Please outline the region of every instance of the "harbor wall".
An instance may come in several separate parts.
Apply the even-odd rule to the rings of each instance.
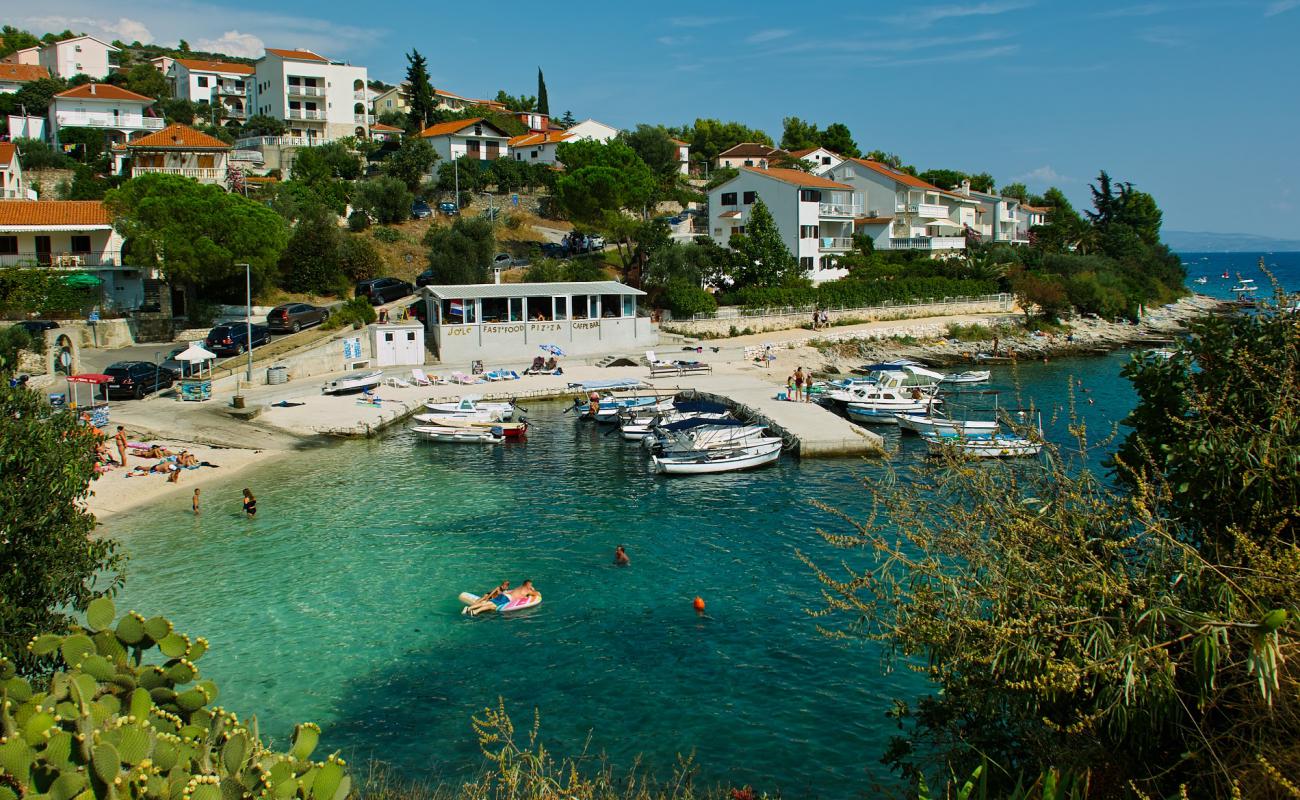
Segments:
[[[812,308],[792,309],[753,314],[746,314],[741,308],[723,308],[710,318],[696,318],[666,321],[661,326],[664,331],[689,336],[718,337],[732,335],[732,331],[754,333],[794,329],[811,325]],[[1010,294],[985,298],[954,299],[942,302],[827,310],[827,316],[831,325],[842,325],[885,320],[900,320],[940,316],[1010,312],[1014,310],[1014,300]]]

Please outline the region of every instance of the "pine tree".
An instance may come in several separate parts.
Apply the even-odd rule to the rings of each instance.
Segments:
[[[542,70],[539,66],[538,75],[537,110],[539,113],[549,115],[549,103],[547,91]]]
[[[562,127],[566,128],[570,127],[576,123],[576,119],[570,110],[566,110],[561,118],[559,122]]]
[[[416,127],[421,130],[429,125],[433,118],[435,107],[433,89],[427,68],[426,59],[414,48],[407,56],[408,66],[406,81],[409,88],[409,114]]]
[[[756,198],[750,212],[745,234],[731,237],[731,247],[740,254],[737,272],[738,284],[742,286],[778,286],[799,276],[799,264],[782,240],[780,232],[768,208],[761,198]]]

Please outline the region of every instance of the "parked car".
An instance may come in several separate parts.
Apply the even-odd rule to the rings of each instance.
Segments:
[[[416,281],[416,286],[421,287],[434,284],[435,282],[433,274],[431,269],[427,269],[418,274]]]
[[[604,250],[606,246],[606,243],[603,237],[598,235],[593,235],[588,238],[588,245],[590,250]]]
[[[186,350],[189,346],[175,347],[169,352],[167,356],[160,364],[163,369],[171,372],[175,379],[188,377],[200,371],[201,365],[197,363],[177,360],[176,356]]]
[[[392,277],[383,277],[365,281],[358,282],[355,289],[356,296],[368,298],[372,305],[380,305],[411,294],[415,288],[408,282]]]
[[[246,323],[232,323],[216,326],[209,332],[205,340],[206,348],[218,355],[233,355],[245,353],[250,348],[249,329]],[[255,348],[268,343],[270,339],[270,331],[265,325],[253,324],[251,328],[251,347]]]
[[[509,268],[512,264],[512,257],[507,253],[497,253],[494,258],[492,264],[493,268]]]
[[[459,208],[455,202],[447,201],[438,203],[438,212],[446,216],[455,216],[459,214]]]
[[[126,361],[113,363],[103,372],[112,379],[106,386],[106,391],[109,398],[122,397],[141,399],[146,395],[172,386],[176,379],[175,374],[171,371],[153,363],[142,361]]]
[[[303,303],[290,303],[275,307],[267,315],[267,325],[271,332],[275,333],[296,332],[304,328],[323,323],[330,317],[330,310],[326,308]]]
[[[563,243],[548,242],[541,245],[541,255],[548,258],[562,258],[568,253]]]
[[[411,217],[414,219],[424,219],[432,216],[432,210],[428,203],[423,199],[416,199],[411,206]]]
[[[16,323],[16,327],[22,328],[34,339],[38,339],[43,335],[44,331],[55,329],[59,327],[59,323],[47,320],[25,320]]]

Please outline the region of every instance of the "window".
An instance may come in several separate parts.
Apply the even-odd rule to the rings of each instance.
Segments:
[[[821,202],[821,192],[817,190],[803,189],[800,192],[800,200],[804,202]]]
[[[91,252],[91,237],[84,235],[74,235],[70,237],[70,249],[73,254],[87,254]]]
[[[757,196],[755,191],[747,191],[743,193],[743,202],[745,205],[749,205],[753,204]]]
[[[600,298],[601,315],[606,318],[619,318],[621,310],[621,303],[620,296],[616,295],[602,295]]]
[[[482,126],[479,124],[474,124],[474,136],[483,136],[482,130]]]
[[[555,311],[554,316],[554,320],[564,320],[568,318],[568,298],[563,296],[554,298],[554,307]]]
[[[746,226],[742,225],[734,228],[732,232],[733,235],[743,235],[746,230]]]
[[[747,158],[744,162],[744,166],[752,167],[754,164],[753,160]]]
[[[197,167],[201,169],[215,169],[215,156],[210,154],[197,156]]]
[[[804,225],[800,227],[800,239],[814,239],[819,238],[819,227],[817,226]]]
[[[0,236],[0,255],[15,255],[18,253],[17,236]]]
[[[805,271],[814,271],[814,258],[809,256],[810,257],[800,257],[799,261],[801,269]]]
[[[831,158],[828,156],[823,156],[821,159],[821,163],[824,165],[831,165]]]
[[[207,76],[197,76],[197,86],[201,88],[209,88],[209,80]]]
[[[636,298],[632,295],[626,295],[622,297],[623,313],[623,317],[636,317]]]
[[[732,192],[721,193],[721,197],[720,204],[726,206],[733,206],[737,205],[737,193]]]

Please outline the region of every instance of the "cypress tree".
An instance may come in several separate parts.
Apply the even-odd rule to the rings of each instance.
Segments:
[[[539,66],[538,76],[537,109],[539,113],[549,115],[549,103],[546,86],[541,68]]]
[[[409,87],[409,116],[419,131],[429,125],[433,118],[435,107],[433,91],[427,67],[427,60],[414,48],[407,56],[408,66],[406,81]]]

